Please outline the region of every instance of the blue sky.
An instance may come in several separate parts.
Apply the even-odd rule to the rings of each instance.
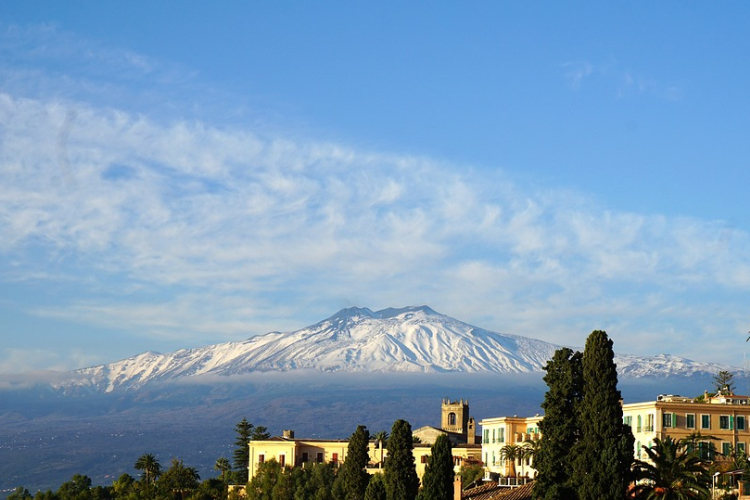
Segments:
[[[147,350],[165,351],[241,339],[269,331],[302,328],[353,304],[374,309],[422,304],[480,327],[579,346],[592,329],[607,329],[618,351],[646,355],[665,353],[743,366],[750,318],[750,98],[750,7],[744,3],[520,2],[49,2],[0,3],[0,367],[0,373],[71,369],[120,359]]]

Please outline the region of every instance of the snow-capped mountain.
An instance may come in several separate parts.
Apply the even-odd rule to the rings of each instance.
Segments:
[[[328,372],[434,372],[511,373],[539,372],[560,346],[534,339],[488,331],[462,322],[423,306],[375,311],[365,308],[348,308],[312,326],[292,332],[274,332],[239,342],[230,342],[194,349],[186,349],[166,354],[148,352],[110,364],[77,370],[78,384],[92,385],[110,392],[118,388],[137,388],[154,381],[162,381],[209,374],[228,376],[252,372],[287,371],[304,369]],[[620,373],[635,376],[687,376],[700,373],[716,373],[720,367],[665,355],[655,357],[619,356],[616,360]]]

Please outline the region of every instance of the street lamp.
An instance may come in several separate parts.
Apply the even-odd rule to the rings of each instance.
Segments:
[[[718,471],[714,473],[712,477],[712,498],[715,498],[716,496],[716,491],[715,493],[716,487],[716,481],[717,477],[721,474]]]

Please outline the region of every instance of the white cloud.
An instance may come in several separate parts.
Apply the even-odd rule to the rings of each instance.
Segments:
[[[30,70],[6,69],[7,80],[0,95],[0,287],[54,285],[60,292],[53,303],[18,302],[29,314],[127,331],[135,335],[213,342],[279,329],[301,327],[353,302],[374,308],[428,303],[436,309],[487,328],[576,345],[594,328],[616,328],[610,332],[627,351],[652,353],[664,350],[700,357],[709,341],[716,356],[733,343],[747,305],[742,299],[750,283],[750,246],[747,233],[715,221],[613,212],[576,193],[522,188],[500,173],[466,170],[428,158],[362,150],[338,143],[296,138],[249,125],[217,125],[209,121],[144,115],[113,104],[126,92],[119,82],[104,106],[99,102],[111,88],[106,75],[123,64],[164,81],[171,70],[136,54],[98,49],[102,82],[93,82],[85,71],[64,83],[65,78],[44,73],[36,91],[20,90]],[[591,63],[565,65],[570,85],[576,89],[597,70]],[[37,358],[52,366],[72,368],[79,358],[55,359],[40,354]],[[74,88],[92,86],[97,98],[82,100]],[[0,366],[19,368],[6,355]],[[675,346],[677,334],[691,339]],[[642,332],[649,332],[650,344],[644,345]],[[18,356],[21,364],[31,363],[29,356]],[[63,57],[76,53],[68,47]]]

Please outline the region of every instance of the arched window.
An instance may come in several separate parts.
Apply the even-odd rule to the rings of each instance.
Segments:
[[[456,425],[456,414],[452,412],[448,414],[448,425]]]

